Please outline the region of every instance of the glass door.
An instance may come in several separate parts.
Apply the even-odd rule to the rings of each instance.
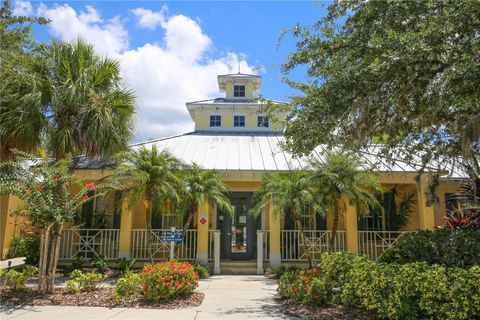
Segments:
[[[225,212],[219,212],[217,216],[217,228],[221,230],[221,259],[254,259],[256,251],[256,223],[257,219],[249,213],[249,211],[251,204],[252,193],[248,192],[237,192],[228,194],[233,208],[233,214],[231,215]]]
[[[247,225],[247,221],[248,215],[246,199],[244,198],[232,199],[233,212],[233,216],[231,218],[231,225],[229,234],[230,236],[230,253],[235,254],[243,254],[247,253],[248,240]]]

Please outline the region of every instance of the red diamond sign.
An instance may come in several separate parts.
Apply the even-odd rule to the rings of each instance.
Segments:
[[[203,216],[199,221],[202,225],[206,223],[207,221]]]

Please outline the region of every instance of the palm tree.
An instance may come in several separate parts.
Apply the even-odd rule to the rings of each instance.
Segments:
[[[222,181],[218,177],[215,171],[202,169],[196,164],[194,164],[183,172],[181,179],[180,199],[178,209],[182,216],[186,211],[188,214],[187,219],[184,224],[183,228],[184,234],[190,225],[194,215],[198,210],[200,203],[205,202],[215,205],[219,208],[230,214],[233,214],[233,209],[227,195],[228,189]]]
[[[4,130],[14,132],[26,132],[25,137],[38,137],[34,141],[40,144],[40,137],[44,140],[47,152],[58,160],[83,154],[91,158],[100,157],[106,158],[122,150],[126,149],[133,135],[135,107],[135,97],[133,93],[123,87],[121,78],[119,61],[109,58],[99,56],[91,45],[80,39],[74,44],[54,41],[49,45],[40,46],[40,63],[36,66],[29,92],[22,97],[19,102],[19,108],[29,108],[33,110],[39,110],[43,121],[14,121],[10,119],[10,128]]]
[[[134,207],[138,203],[143,200],[146,208],[147,243],[148,253],[151,261],[153,264],[152,237],[152,224],[153,208],[158,207],[162,208],[176,204],[179,198],[177,191],[179,184],[179,172],[183,165],[181,162],[166,151],[159,152],[154,144],[150,150],[144,147],[137,149],[132,149],[124,153],[121,157],[125,162],[117,167],[113,176],[109,178],[127,198],[130,207]]]
[[[310,180],[311,183],[322,197],[323,204],[326,209],[333,213],[333,220],[332,233],[329,245],[331,249],[333,247],[338,227],[339,215],[342,209],[340,202],[343,195],[356,204],[360,214],[370,208],[377,208],[381,205],[375,196],[375,192],[382,192],[383,188],[379,182],[377,174],[365,169],[366,165],[358,156],[348,153],[335,153],[331,151],[326,151],[322,160],[310,160],[310,166],[313,171]]]
[[[278,217],[285,215],[289,215],[295,223],[300,235],[303,244],[306,245],[306,239],[301,219],[302,215],[314,213],[320,213],[324,211],[319,197],[315,194],[315,190],[312,185],[309,172],[299,170],[271,174],[267,174],[263,177],[261,187],[254,193],[254,206],[250,212],[257,215],[260,211],[271,203],[274,207],[274,214]],[[310,267],[312,267],[312,258],[307,248],[305,247],[305,253],[309,261]]]
[[[133,93],[123,87],[118,60],[98,56],[93,47],[81,40],[72,44],[54,41],[49,45],[41,45],[38,50],[38,59],[33,60],[33,72],[21,91],[23,93],[15,103],[11,103],[6,110],[1,112],[0,138],[6,140],[0,149],[0,159],[11,159],[11,149],[16,148],[23,150],[36,150],[41,146],[45,147],[47,154],[59,160],[82,155],[92,158],[107,158],[117,152],[126,149],[132,137],[134,125],[135,99]],[[48,230],[47,242],[42,242],[41,249],[49,253],[40,262],[40,266],[47,265],[47,276],[41,275],[40,279],[46,279],[53,284],[58,258],[60,239],[64,221],[58,221]],[[47,283],[42,283],[40,287],[47,287]]]

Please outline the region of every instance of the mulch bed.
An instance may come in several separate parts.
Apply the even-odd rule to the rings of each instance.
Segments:
[[[283,312],[290,315],[299,316],[303,318],[313,320],[317,319],[326,320],[371,320],[376,319],[374,316],[363,310],[336,305],[337,306],[323,307],[307,306],[290,300],[277,297],[276,301],[281,307]]]
[[[0,289],[0,302],[3,307],[24,305],[47,306],[55,305],[56,306],[77,306],[100,307],[116,308],[117,307],[140,308],[165,309],[172,309],[193,307],[201,305],[204,298],[204,294],[199,292],[195,292],[187,296],[177,298],[172,300],[159,302],[151,302],[146,300],[141,297],[124,302],[117,302],[112,299],[114,288],[101,288],[95,291],[87,292],[82,292],[75,294],[69,294],[66,288],[56,288],[52,294],[40,295],[32,288],[24,288],[26,289],[12,291],[7,289]]]

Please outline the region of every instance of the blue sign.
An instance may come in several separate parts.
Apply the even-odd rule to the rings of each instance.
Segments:
[[[163,242],[182,242],[183,240],[183,231],[166,231],[162,232],[162,238],[161,238]]]

